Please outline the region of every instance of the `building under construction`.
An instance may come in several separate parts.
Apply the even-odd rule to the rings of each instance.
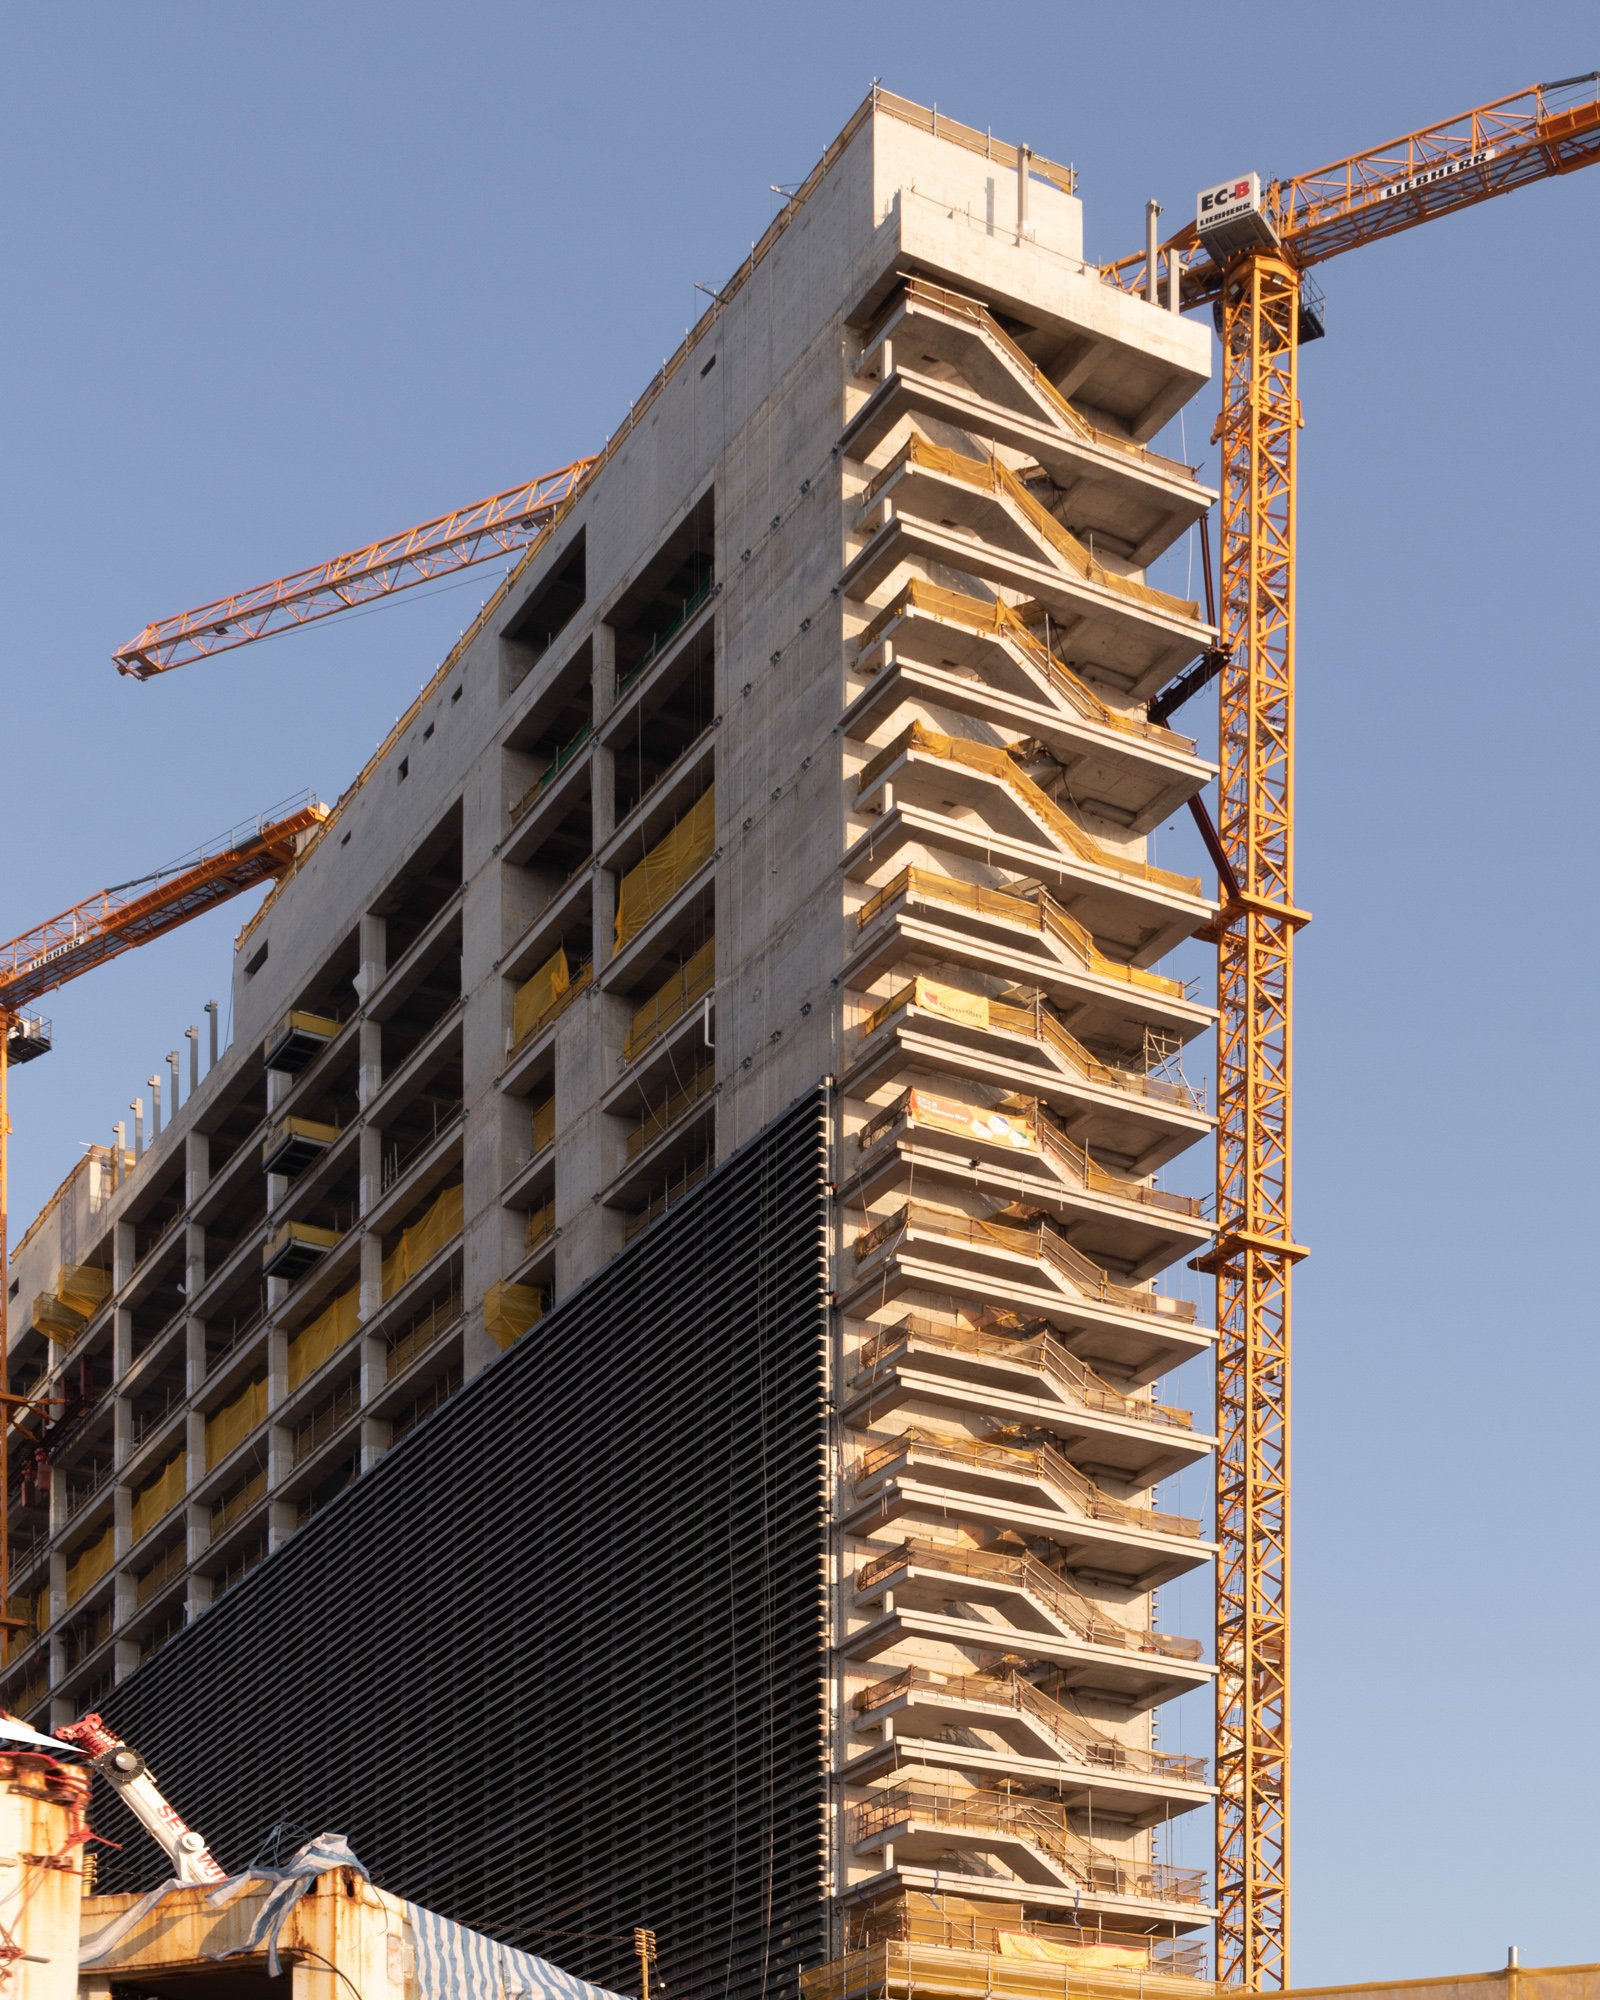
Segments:
[[[1198,1639],[1160,1626],[1156,1591],[1211,1560],[1204,1524],[1162,1505],[1160,1483],[1213,1451],[1207,1420],[1162,1401],[1158,1384],[1213,1340],[1169,1273],[1208,1247],[1210,1109],[1182,1063],[1214,1012],[1163,960],[1216,914],[1209,886],[1151,861],[1148,838],[1215,770],[1147,705],[1214,637],[1196,605],[1144,580],[1216,497],[1150,440],[1210,378],[1210,330],[1086,267],[1071,171],[875,92],[239,937],[230,1043],[137,1148],[89,1155],[17,1248],[10,1275],[12,1382],[52,1396],[49,1436],[13,1437],[11,1580],[29,1629],[10,1651],[0,1702],[44,1724],[97,1706],[144,1744],[235,1866],[279,1817],[343,1829],[390,1888],[537,1950],[610,1984],[626,1978],[631,1925],[653,1926],[670,1992],[754,1995],[897,1944],[1182,1981],[1206,1972],[1207,1877],[1172,1865],[1162,1830],[1214,1800],[1206,1762],[1159,1748],[1160,1705],[1212,1677]],[[149,1872],[134,1848],[102,1867],[113,1889]],[[248,1714],[251,1756],[214,1755]]]

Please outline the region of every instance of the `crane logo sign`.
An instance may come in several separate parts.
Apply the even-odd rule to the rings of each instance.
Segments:
[[[1383,201],[1421,189],[1493,160],[1498,156],[1498,148],[1484,147],[1438,163],[1402,179],[1382,186],[1376,190],[1373,199]]]
[[[1202,231],[1210,231],[1260,207],[1260,180],[1258,174],[1252,174],[1214,186],[1200,193],[1197,203],[1196,225]]]

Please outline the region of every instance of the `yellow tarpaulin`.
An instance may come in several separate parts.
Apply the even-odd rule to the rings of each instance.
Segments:
[[[131,1532],[133,1541],[137,1542],[184,1498],[186,1491],[185,1453],[179,1451],[169,1458],[153,1478],[134,1493],[131,1508]]]
[[[109,1525],[96,1540],[82,1548],[68,1560],[66,1568],[66,1593],[68,1604],[74,1602],[111,1568],[114,1557],[115,1528]]]
[[[513,1047],[520,1047],[569,989],[571,982],[570,966],[563,946],[516,990],[513,1011]]]
[[[712,855],[715,845],[715,787],[711,786],[645,857],[620,879],[615,926],[615,943],[619,949],[647,923]]]
[[[999,1955],[1003,1957],[1089,1968],[1147,1969],[1149,1963],[1148,1948],[1105,1945],[1071,1945],[1016,1932],[1000,1931],[997,1935]]]
[[[484,1295],[484,1328],[500,1348],[507,1349],[541,1317],[544,1309],[544,1295],[541,1288],[498,1280],[489,1286]]]
[[[264,1376],[247,1384],[237,1397],[208,1418],[205,1429],[205,1463],[208,1471],[214,1467],[265,1419],[267,1407],[267,1384]]]
[[[67,1264],[62,1269],[56,1284],[57,1297],[68,1309],[79,1314],[86,1320],[93,1315],[110,1295],[111,1279],[109,1272],[93,1267]]]
[[[989,1002],[986,996],[973,993],[918,976],[914,983],[914,1000],[917,1005],[954,1021],[986,1030],[990,1023]]]
[[[359,1323],[359,1286],[340,1295],[316,1318],[292,1337],[287,1350],[287,1386],[295,1389],[356,1334]]]
[[[88,1322],[83,1314],[66,1305],[50,1293],[35,1294],[31,1309],[31,1324],[46,1337],[59,1344],[70,1345]]]
[[[464,1213],[463,1186],[459,1184],[444,1190],[421,1218],[402,1233],[399,1241],[382,1262],[382,1297],[387,1300],[423,1268],[462,1229]]]
[[[532,1141],[534,1153],[538,1153],[554,1141],[556,1130],[556,1114],[555,1099],[553,1094],[534,1108],[532,1115]]]

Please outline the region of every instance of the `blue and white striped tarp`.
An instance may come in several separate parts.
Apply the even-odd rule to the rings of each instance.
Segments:
[[[420,1906],[407,1903],[406,1908],[415,1947],[418,2000],[620,2000],[617,1996],[582,1980],[540,1958],[509,1947]]]

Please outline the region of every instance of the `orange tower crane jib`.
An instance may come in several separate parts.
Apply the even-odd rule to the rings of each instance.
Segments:
[[[594,461],[586,457],[524,484],[486,498],[310,568],[152,623],[111,656],[121,672],[139,679],[346,611],[376,599],[525,547],[550,525],[575,493]]]
[[[10,1610],[10,1431],[12,1423],[37,1405],[34,1399],[11,1392],[8,1353],[9,1074],[13,1039],[24,1031],[25,1011],[43,996],[100,965],[287,871],[303,839],[327,818],[327,808],[308,798],[242,826],[170,869],[101,892],[0,946],[0,1658],[6,1655],[21,1623]],[[36,1041],[27,1053],[43,1052]]]

